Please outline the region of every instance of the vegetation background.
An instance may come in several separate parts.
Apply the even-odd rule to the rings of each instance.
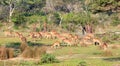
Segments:
[[[25,29],[31,29],[33,24],[37,24],[37,30],[39,31],[43,29],[43,23],[46,22],[47,22],[49,30],[56,27],[63,28],[66,30],[74,32],[80,25],[82,26],[87,24],[88,23],[93,25],[94,27],[99,26],[103,27],[104,28],[106,26],[116,26],[120,24],[120,12],[120,1],[118,0],[0,0],[0,27],[4,27],[3,31],[4,30],[9,29],[15,29],[17,30],[22,28]]]

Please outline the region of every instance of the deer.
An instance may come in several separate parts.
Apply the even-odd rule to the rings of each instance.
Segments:
[[[61,33],[61,36],[67,37],[71,35],[71,34],[64,32],[66,33]]]
[[[21,36],[19,37],[21,41],[21,42],[26,43],[27,43],[27,41],[26,37],[23,36],[23,35],[19,35]]]
[[[79,43],[80,45],[85,47],[92,44],[93,43],[90,43],[88,39],[83,38],[83,40],[82,38],[80,42]]]
[[[5,31],[4,33],[6,37],[12,37],[13,35],[12,31]]]
[[[41,33],[42,38],[45,38],[45,32],[39,32],[40,35]]]
[[[94,34],[92,33],[88,33],[87,36],[89,36],[91,39],[94,38]]]
[[[78,35],[74,35],[73,37],[72,35],[70,39],[75,42],[78,42],[79,40],[79,36]]]
[[[33,32],[29,33],[28,37],[29,36],[31,38],[35,38],[34,33]]]
[[[54,43],[53,44],[51,47],[52,48],[59,48],[60,47],[60,43],[61,42],[57,41]]]
[[[19,37],[23,34],[22,33],[16,32],[14,33],[15,37]]]
[[[102,41],[101,40],[97,38],[93,38],[93,40],[92,38],[93,44],[97,45],[101,45],[102,43]]]
[[[100,48],[104,50],[104,51],[107,50],[108,46],[105,42],[104,43],[100,45]]]
[[[58,33],[55,31],[51,31],[50,34],[52,35],[52,39],[56,39],[59,34],[60,33]]]
[[[46,39],[51,39],[52,37],[53,36],[49,33],[46,33],[44,34]]]
[[[38,32],[34,32],[34,36],[37,38],[42,38],[42,35]]]
[[[60,41],[64,41],[62,40],[66,39],[66,37],[59,35],[57,36]]]
[[[67,44],[67,46],[72,46],[73,44],[73,42],[69,39],[63,39],[63,43]]]

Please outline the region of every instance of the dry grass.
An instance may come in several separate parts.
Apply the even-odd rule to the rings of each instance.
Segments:
[[[34,50],[34,58],[38,58],[42,56],[42,55],[46,53],[46,48],[44,47],[38,48],[40,47],[34,47],[33,52]]]
[[[0,47],[0,59],[3,60],[11,58],[15,57],[14,56],[14,49],[12,48]]]
[[[13,58],[14,56],[14,49],[12,48],[7,48],[7,52],[8,58]]]
[[[38,48],[40,47],[33,47],[35,48],[27,46],[20,56],[24,58],[39,58],[44,54],[46,53],[46,48],[44,47]]]
[[[23,52],[26,48],[27,47],[28,47],[27,43],[21,43],[20,48],[21,52]]]
[[[24,49],[24,50],[20,56],[24,58],[33,58],[33,53],[34,55],[32,48],[28,46]]]
[[[114,49],[118,49],[118,46],[114,45],[110,48]]]
[[[1,47],[0,50],[0,59],[2,60],[7,59],[7,52],[5,51],[7,51],[5,47]]]
[[[112,51],[108,50],[106,50],[103,52],[103,56],[112,56],[113,55]]]

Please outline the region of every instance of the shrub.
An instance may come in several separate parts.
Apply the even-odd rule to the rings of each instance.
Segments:
[[[13,17],[12,16],[12,21],[14,24],[14,26],[17,30],[19,26],[25,27],[26,23],[26,19],[24,15],[22,14],[18,14]]]
[[[26,46],[26,47],[23,51],[20,56],[24,58],[39,58],[46,53],[46,48],[44,47],[32,47]]]
[[[19,48],[20,44],[19,42],[14,42],[10,43],[7,43],[6,46],[8,48],[12,48],[10,47],[17,49]]]
[[[31,47],[27,46],[24,50],[20,56],[24,58],[33,58],[34,56],[34,55],[33,51]]]
[[[39,63],[54,63],[59,62],[55,57],[54,55],[50,54],[44,54],[41,58],[41,62]]]
[[[34,55],[34,58],[38,58],[45,54],[46,54],[46,49],[47,48],[43,47],[38,48],[40,47],[34,47],[33,49],[34,53],[33,51]]]
[[[79,62],[80,63],[76,66],[87,66],[87,63],[84,61],[83,61]]]
[[[29,46],[25,43],[21,43],[20,45],[20,49],[22,53],[26,48],[27,47]]]
[[[3,46],[1,47],[0,48],[0,59],[3,60],[11,58],[15,57],[14,56],[14,49],[12,48],[7,48]]]

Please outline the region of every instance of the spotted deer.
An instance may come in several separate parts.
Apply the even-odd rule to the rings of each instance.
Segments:
[[[63,39],[63,43],[67,44],[67,46],[72,46],[73,44],[73,42],[69,39]]]
[[[52,48],[59,48],[60,47],[60,43],[61,42],[57,41],[54,43],[53,44],[51,47]]]
[[[27,41],[26,36],[25,38],[22,34],[19,38],[20,38],[21,42],[26,43],[27,43]]]
[[[49,33],[47,32],[44,34],[46,39],[52,39],[52,35]]]
[[[108,46],[106,43],[104,43],[100,45],[100,48],[104,50],[107,50]]]
[[[56,39],[59,34],[60,33],[58,33],[55,31],[51,31],[50,33],[52,37],[52,39]]]
[[[97,38],[93,38],[93,44],[98,45],[102,45],[102,41],[101,40]]]
[[[6,37],[12,37],[13,35],[12,31],[6,31],[4,32],[5,36]]]
[[[19,37],[23,34],[19,32],[14,32],[14,37]]]
[[[35,39],[36,38],[42,38],[42,35],[38,32],[34,32]]]

